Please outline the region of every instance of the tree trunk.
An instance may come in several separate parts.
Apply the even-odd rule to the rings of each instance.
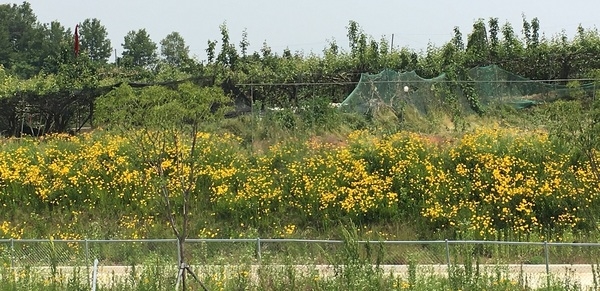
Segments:
[[[185,239],[185,237],[181,236],[179,238],[178,236],[179,254],[179,265],[181,274],[182,290],[187,290],[186,284],[186,280],[187,270],[182,268],[186,267],[184,251]]]

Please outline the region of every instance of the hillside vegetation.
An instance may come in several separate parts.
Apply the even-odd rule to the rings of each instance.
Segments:
[[[457,27],[449,43],[419,52],[406,48],[391,47],[385,39],[377,40],[365,34],[354,20],[348,24],[349,52],[332,42],[319,55],[285,50],[279,55],[265,43],[260,52],[248,53],[246,36],[236,49],[225,25],[220,26],[221,41],[208,41],[208,60],[201,62],[190,57],[184,40],[175,32],[161,41],[161,56],[143,28],[125,35],[124,53],[115,63],[108,63],[107,32],[96,18],[81,22],[81,51],[74,53],[72,31],[59,23],[39,24],[27,2],[20,5],[0,5],[8,38],[15,46],[0,48],[0,132],[6,137],[0,143],[0,238],[141,238],[173,236],[172,225],[185,225],[186,236],[203,238],[272,237],[339,237],[339,225],[357,224],[361,237],[372,239],[486,239],[513,240],[597,240],[599,233],[598,118],[600,103],[595,99],[600,36],[596,30],[579,28],[573,40],[563,35],[542,37],[538,19],[523,19],[523,35],[516,35],[511,24],[499,24],[497,18],[476,20],[465,42]],[[384,69],[413,72],[427,79],[445,73],[447,80],[466,96],[472,111],[457,111],[454,98],[442,98],[439,106],[424,115],[408,105],[400,111],[382,109],[363,114],[345,112],[329,105],[343,100],[354,89],[362,73],[378,73]],[[560,85],[570,90],[560,99],[521,111],[500,105],[480,107],[467,70],[492,64],[525,78]],[[83,127],[92,129],[90,133],[77,134]],[[96,38],[101,47],[84,41]]]

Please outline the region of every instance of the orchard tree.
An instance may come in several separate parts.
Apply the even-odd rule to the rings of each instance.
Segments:
[[[122,58],[123,65],[130,67],[136,67],[149,68],[155,66],[157,61],[157,45],[151,40],[149,35],[144,28],[137,31],[130,31],[124,38]]]
[[[478,19],[473,25],[473,30],[469,35],[466,50],[467,58],[465,66],[469,67],[477,66],[486,65],[488,61],[488,38],[485,23],[483,19]]]
[[[522,74],[523,70],[525,66],[522,63],[522,58],[524,51],[523,43],[519,39],[515,33],[512,25],[507,21],[501,28],[502,40],[500,48],[500,59],[503,63],[505,69],[517,74]]]
[[[579,25],[574,39],[570,42],[567,54],[569,57],[569,64],[571,68],[569,72],[569,78],[581,78],[598,77],[597,71],[600,66],[600,62],[597,57],[600,53],[600,34],[596,28],[590,29],[586,29]]]
[[[488,20],[489,34],[489,58],[491,63],[495,63],[498,61],[499,55],[499,48],[500,44],[499,35],[500,30],[498,18],[493,18],[493,17]]]
[[[58,73],[61,65],[73,60],[74,56],[73,45],[73,36],[70,29],[65,29],[58,21],[54,21],[49,24],[43,24],[44,30],[42,46],[42,50],[45,56],[43,60],[42,67],[46,73]]]
[[[531,41],[530,45],[533,47],[537,47],[539,45],[540,41],[540,37],[539,32],[540,26],[539,19],[536,17],[531,20]]]
[[[81,46],[81,50],[87,54],[92,61],[96,61],[106,63],[111,55],[112,49],[111,43],[106,29],[97,18],[89,19],[89,18],[79,25],[79,30]]]
[[[247,56],[248,48],[250,45],[248,38],[247,30],[245,28],[242,33],[242,40],[241,40],[239,45],[242,58],[245,59]]]
[[[36,16],[33,12],[29,3],[25,2],[21,5],[11,4],[0,4],[0,64],[11,71],[15,73],[20,77],[27,78],[37,74],[41,68],[44,53],[42,49],[42,44],[44,29],[38,22]]]
[[[350,52],[354,69],[353,68],[354,73],[360,73],[367,72],[370,65],[367,61],[368,44],[367,46],[368,39],[367,36],[360,27],[356,21],[350,20],[348,26],[346,27],[347,31],[347,35],[349,42]],[[356,75],[353,81],[358,81],[360,75]]]
[[[185,45],[185,41],[181,35],[177,32],[173,32],[168,34],[164,39],[160,41],[161,49],[161,55],[164,61],[168,64],[175,67],[180,67],[187,63],[190,59],[189,54],[189,46]]]
[[[207,60],[208,64],[212,64],[215,60],[216,50],[217,41],[212,40],[208,40],[207,43],[207,47],[206,51],[207,55]]]
[[[162,198],[161,211],[179,244],[179,274],[176,284],[182,283],[183,290],[190,287],[185,275],[192,275],[203,290],[208,290],[189,267],[186,254],[185,242],[190,233],[189,228],[191,216],[199,213],[191,214],[192,210],[197,208],[199,203],[207,203],[210,197],[206,187],[200,186],[206,178],[207,172],[202,163],[202,148],[200,144],[200,131],[203,124],[222,120],[229,108],[223,105],[231,101],[223,92],[221,88],[211,87],[199,87],[190,83],[182,83],[174,90],[158,86],[149,87],[137,91],[127,85],[123,85],[98,100],[98,106],[104,121],[124,131],[134,141],[133,148],[139,161],[151,168],[152,172],[146,175],[150,189]]]
[[[235,70],[236,66],[239,56],[235,47],[235,44],[230,43],[229,32],[226,23],[222,23],[219,27],[221,34],[222,41],[221,42],[221,50],[216,58],[218,64],[220,64],[225,67],[232,69],[230,70]]]

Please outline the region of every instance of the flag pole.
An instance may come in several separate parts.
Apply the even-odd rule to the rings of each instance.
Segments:
[[[79,25],[77,24],[75,28],[74,39],[74,49],[75,57],[78,57],[79,53],[79,38],[78,27]]]

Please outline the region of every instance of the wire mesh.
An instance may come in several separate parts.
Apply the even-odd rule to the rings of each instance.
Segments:
[[[375,261],[379,255],[381,264],[407,264],[413,262],[424,264],[444,264],[448,262],[447,251],[452,263],[463,263],[465,258],[478,259],[480,263],[493,264],[545,264],[546,257],[545,244],[540,242],[449,241],[447,247],[444,241],[358,241],[348,242],[336,240],[270,239],[188,239],[185,244],[186,260],[195,263],[227,264],[253,262],[269,262],[278,263],[288,261],[322,264],[331,262],[336,257],[352,251],[359,257],[367,261]],[[95,259],[106,265],[123,265],[142,264],[148,260],[159,259],[176,265],[178,261],[178,242],[174,239],[155,240],[0,240],[0,262],[7,264],[12,261],[15,266],[33,266],[54,264],[61,265],[77,265],[90,263]],[[586,243],[547,243],[549,264],[596,264],[600,259],[600,244]]]
[[[552,264],[585,265],[596,265],[600,264],[600,244],[575,244],[571,245],[559,244],[549,244],[549,263]]]
[[[139,240],[117,241],[103,240],[101,241],[88,241],[88,261],[92,261],[97,258],[100,265],[107,266],[124,266],[147,265],[153,265],[157,264],[178,266],[178,248],[176,240]]]
[[[190,239],[186,241],[184,254],[187,262],[191,265],[231,265],[252,263],[256,263],[259,256],[256,239],[224,240],[214,240]]]
[[[546,244],[538,242],[531,243],[509,242],[467,242],[456,242],[450,243],[448,247],[450,262],[449,276],[457,276],[468,279],[473,278],[486,278],[495,277],[510,281],[521,286],[545,286],[547,278]]]
[[[261,263],[279,264],[296,263],[323,265],[330,264],[346,264],[350,261],[367,264],[382,265],[391,265],[408,264],[412,262],[423,264],[441,264],[445,262],[444,248],[440,243],[436,244],[421,242],[399,242],[357,241],[353,242],[337,241],[284,240],[264,240],[261,244]]]
[[[343,245],[340,241],[315,241],[293,240],[283,240],[274,239],[270,240],[262,240],[260,249],[261,251],[261,263],[266,264],[332,264],[339,263],[335,255],[342,251]]]
[[[24,241],[16,240],[11,242],[13,266],[18,267],[58,266],[86,266],[85,246],[83,241],[46,240],[42,241]]]
[[[11,245],[10,240],[8,240],[0,242],[0,267],[12,267],[12,256]]]

